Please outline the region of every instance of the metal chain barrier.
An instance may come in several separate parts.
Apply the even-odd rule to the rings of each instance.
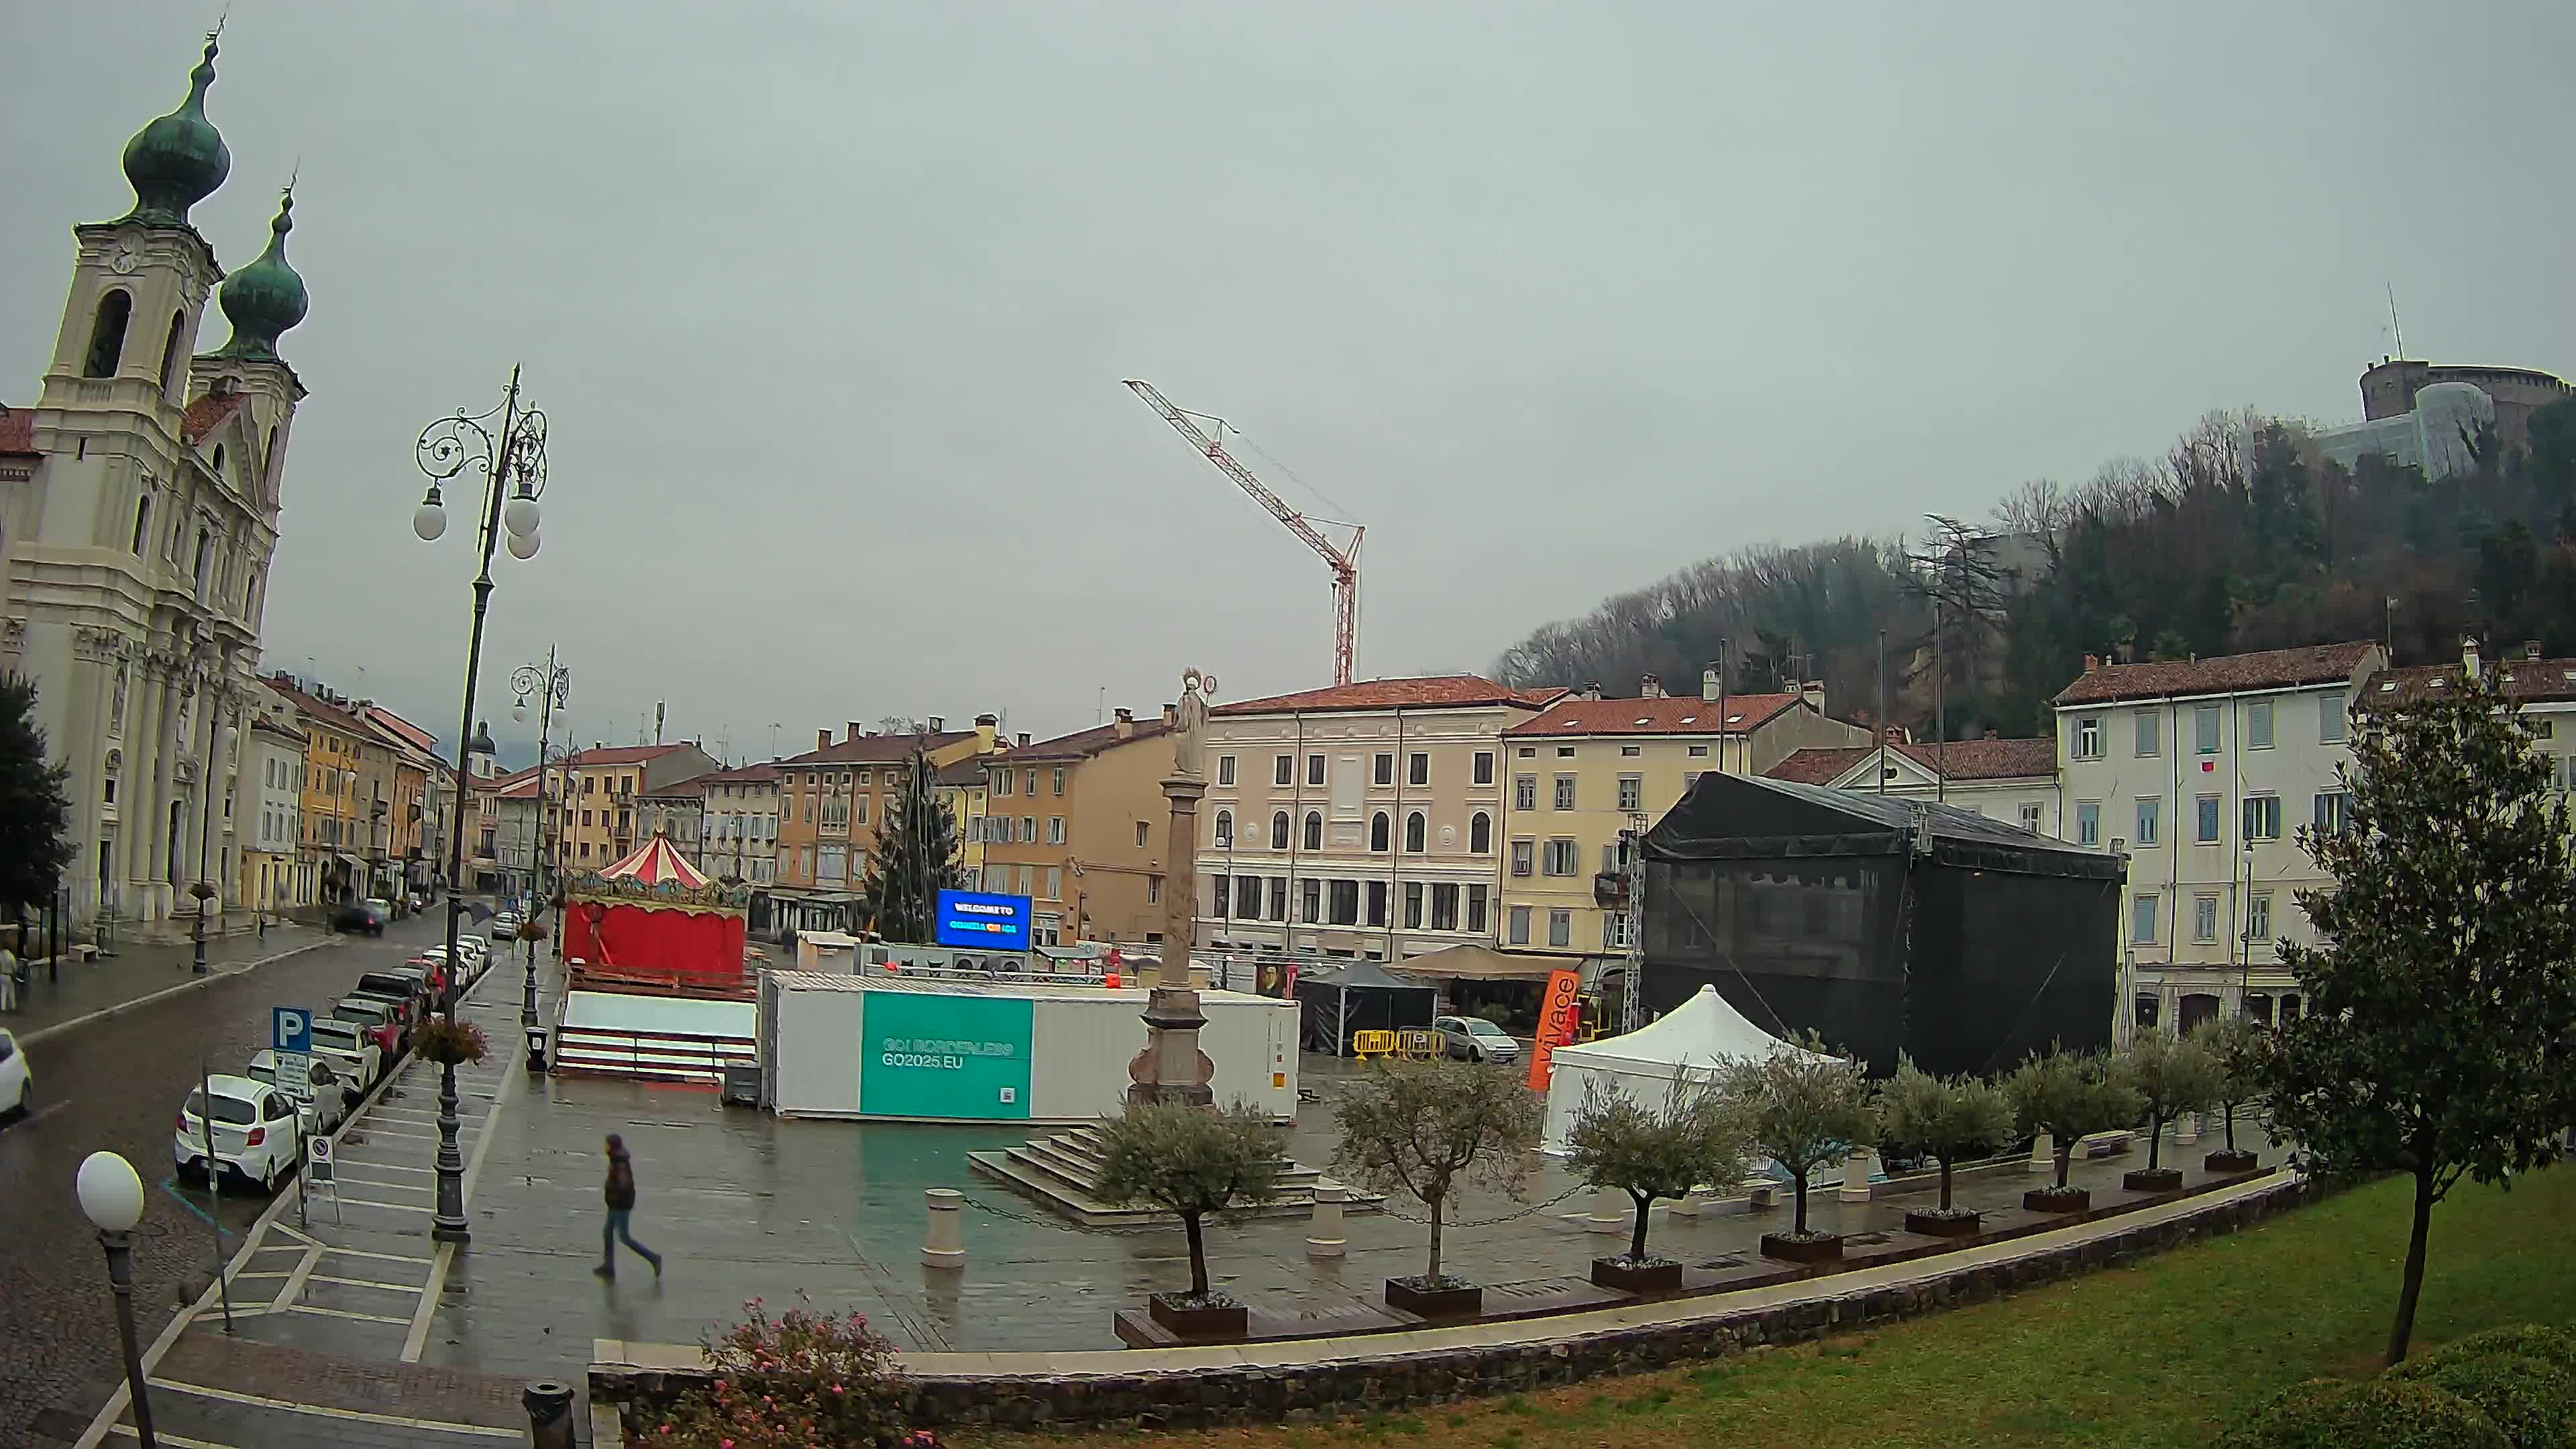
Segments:
[[[1470,1222],[1445,1223],[1446,1228],[1478,1228],[1500,1224],[1533,1214],[1561,1204],[1586,1191],[1587,1187],[1578,1184],[1545,1201],[1534,1203],[1494,1217]],[[1429,1227],[1432,1220],[1429,1216],[1416,1215],[1385,1204],[1379,1211],[1402,1220]]]
[[[1177,1219],[1168,1223],[1089,1225],[1069,1223],[1059,1219],[1037,1216],[1001,1207],[961,1194],[961,1199],[965,1206],[991,1217],[1006,1221],[1084,1235],[1139,1236],[1161,1233],[1176,1233],[1182,1230]]]

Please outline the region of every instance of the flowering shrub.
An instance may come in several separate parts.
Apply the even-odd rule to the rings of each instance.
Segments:
[[[707,1337],[704,1351],[715,1376],[706,1387],[689,1391],[666,1411],[630,1428],[630,1437],[667,1449],[936,1449],[938,1439],[926,1431],[903,1432],[891,1342],[869,1329],[865,1314],[825,1315],[800,1306],[771,1317],[759,1298],[744,1301],[745,1319],[722,1334]]]
[[[442,1065],[477,1063],[484,1059],[489,1049],[488,1035],[482,1027],[472,1022],[432,1016],[415,1030],[414,1051],[423,1060]]]

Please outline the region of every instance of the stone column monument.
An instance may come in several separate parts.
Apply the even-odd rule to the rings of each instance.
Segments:
[[[1203,734],[1215,677],[1190,668],[1184,672],[1176,713],[1173,774],[1160,782],[1170,807],[1164,894],[1165,920],[1160,967],[1142,1018],[1148,1028],[1147,1045],[1130,1063],[1129,1102],[1179,1101],[1211,1106],[1213,1063],[1199,1047],[1199,1029],[1206,1023],[1191,981],[1190,954],[1194,936],[1196,827],[1198,804],[1206,789],[1203,762]]]

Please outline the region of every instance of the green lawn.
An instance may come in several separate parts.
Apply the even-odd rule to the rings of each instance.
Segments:
[[[1824,1343],[1508,1399],[1470,1402],[1323,1425],[1147,1434],[1157,1449],[1292,1449],[1361,1440],[1465,1449],[1684,1443],[1699,1449],[1785,1445],[1808,1449],[1926,1449],[1930,1446],[2202,1446],[2233,1412],[2305,1377],[2373,1372],[2395,1302],[2411,1183],[2392,1180],[2343,1194],[2252,1229],[2003,1300]],[[2576,1218],[2576,1169],[2536,1173],[2510,1192],[2464,1184],[2436,1211],[2416,1340],[2418,1350],[2500,1322],[2533,1321],[2576,1327],[2576,1262],[2568,1227]]]

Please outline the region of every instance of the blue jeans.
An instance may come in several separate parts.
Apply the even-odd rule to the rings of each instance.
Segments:
[[[607,1209],[607,1214],[603,1229],[603,1266],[614,1268],[615,1244],[622,1239],[628,1248],[647,1261],[658,1273],[663,1265],[660,1255],[634,1239],[629,1226],[631,1209]]]

